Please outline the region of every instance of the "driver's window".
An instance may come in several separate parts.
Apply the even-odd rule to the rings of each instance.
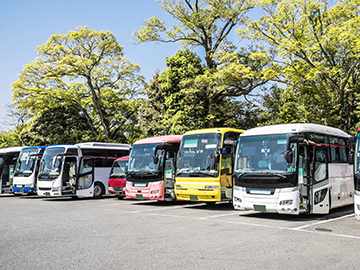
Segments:
[[[326,153],[326,149],[316,149],[315,155],[314,174],[314,180],[317,182],[323,181],[323,180],[327,179],[327,166]]]

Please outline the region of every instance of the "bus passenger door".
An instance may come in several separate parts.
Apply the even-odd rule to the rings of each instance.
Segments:
[[[232,154],[229,149],[228,152],[224,149],[221,154],[220,169],[220,174],[221,194],[221,200],[231,200],[232,198],[233,178],[232,173],[233,175],[233,163]]]
[[[171,199],[175,199],[174,189],[175,177],[175,171],[174,160],[172,159],[166,159],[165,163],[164,174],[164,195],[165,199],[167,198]]]
[[[95,159],[92,157],[83,157],[80,159],[79,166],[79,170],[78,175],[76,179],[76,183],[75,187],[76,191],[76,195],[89,197],[94,195],[93,194],[94,175]]]
[[[311,199],[310,192],[311,192],[310,187],[311,180],[310,175],[311,175],[310,170],[310,166],[311,160],[309,151],[309,147],[305,145],[300,145],[299,148],[299,168],[298,173],[299,195],[299,212],[301,213],[305,213],[309,214],[310,212],[310,197]]]
[[[328,168],[327,155],[327,151],[326,147],[321,147],[315,146],[313,159],[312,178],[311,192],[312,198],[312,213],[317,214],[325,214],[329,212],[330,208],[330,198],[329,183]]]
[[[76,183],[77,161],[78,163],[77,157],[64,157],[64,167],[62,175],[62,195],[76,194],[74,193],[76,193],[75,189]]]

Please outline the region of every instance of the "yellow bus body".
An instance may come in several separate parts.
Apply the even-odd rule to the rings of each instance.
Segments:
[[[175,195],[178,200],[203,201],[204,202],[216,202],[224,200],[232,200],[233,176],[232,178],[233,171],[232,152],[230,159],[225,160],[222,153],[220,153],[219,166],[218,168],[219,172],[218,177],[175,177]],[[211,128],[207,129],[197,130],[186,132],[182,140],[186,139],[186,135],[192,135],[218,133],[222,134],[220,147],[223,148],[224,142],[224,134],[228,132],[234,132],[240,135],[244,130],[229,128]]]

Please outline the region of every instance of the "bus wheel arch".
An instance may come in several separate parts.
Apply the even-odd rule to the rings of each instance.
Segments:
[[[99,182],[95,182],[94,184],[93,197],[96,198],[101,198],[105,193],[105,188],[103,184],[104,183]]]

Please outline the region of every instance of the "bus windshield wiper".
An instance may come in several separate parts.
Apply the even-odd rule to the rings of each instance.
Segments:
[[[214,173],[199,171],[193,171],[195,172],[191,172],[191,174],[200,174],[208,176],[214,177]]]
[[[272,174],[273,174],[273,175],[281,177],[284,179],[286,179],[286,176],[282,174],[270,171],[266,172]]]

